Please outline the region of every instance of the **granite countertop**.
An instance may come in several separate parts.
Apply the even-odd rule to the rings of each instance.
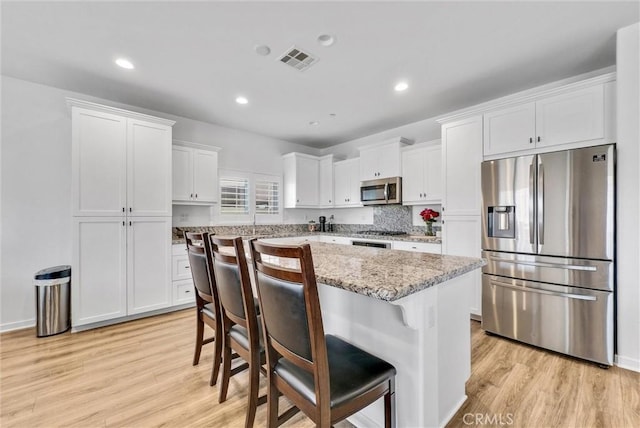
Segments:
[[[359,233],[337,232],[274,232],[276,233],[249,235],[239,235],[246,239],[255,238],[282,238],[304,236],[317,236],[321,235],[326,236],[334,236],[365,239],[391,241],[401,241],[442,244],[441,238],[432,236],[418,235],[411,234],[390,236],[384,235],[375,235]],[[178,239],[173,239],[171,244],[185,244],[184,238],[180,238]]]
[[[486,263],[483,259],[423,253],[419,253],[366,247],[358,247],[317,242],[310,242],[317,281],[326,284],[385,301],[394,301],[459,276],[481,267]],[[287,264],[273,259],[269,261],[278,264]]]

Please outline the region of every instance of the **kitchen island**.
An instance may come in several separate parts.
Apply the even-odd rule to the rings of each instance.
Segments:
[[[396,403],[398,427],[443,427],[466,400],[465,383],[470,375],[470,344],[469,307],[472,283],[469,273],[483,265],[484,261],[480,259],[310,242],[319,290],[325,333],[337,335],[386,360],[396,367]],[[348,419],[358,427],[383,427],[383,401],[378,401]],[[302,239],[289,238],[266,241],[286,243],[300,243]]]

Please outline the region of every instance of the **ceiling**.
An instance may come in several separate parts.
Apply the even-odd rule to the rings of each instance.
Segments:
[[[332,145],[438,115],[532,87],[615,64],[615,30],[640,20],[638,2],[521,2],[266,2],[2,2],[2,74],[137,106],[248,131],[320,148]],[[302,73],[278,61],[280,55],[295,44],[320,59]],[[128,57],[137,68],[128,71],[113,64],[117,57]],[[337,41],[329,48],[316,42],[320,34],[332,34]],[[255,45],[269,45],[272,54],[262,57],[254,52]],[[398,94],[393,88],[398,80],[405,80],[410,88]],[[239,94],[248,97],[249,103],[241,106],[234,101]]]

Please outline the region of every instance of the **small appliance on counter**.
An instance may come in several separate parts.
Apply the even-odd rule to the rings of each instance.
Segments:
[[[320,227],[319,231],[322,232],[326,232],[326,217],[324,216],[320,216],[319,219],[319,227]]]
[[[332,214],[329,218],[329,221],[327,227],[327,232],[334,232],[334,217]]]

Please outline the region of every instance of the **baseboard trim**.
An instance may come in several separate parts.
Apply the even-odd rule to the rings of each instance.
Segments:
[[[356,427],[379,428],[383,428],[377,422],[365,415],[360,412],[354,414],[347,418],[347,421]]]
[[[616,355],[615,360],[615,365],[621,368],[637,372],[640,372],[640,360],[624,356]]]
[[[35,327],[36,323],[35,319],[26,320],[22,321],[7,323],[0,325],[0,333],[2,333],[29,328]]]
[[[440,421],[440,425],[441,427],[445,427],[452,419],[468,399],[468,396],[465,394],[458,403],[454,406],[453,407],[450,413]]]
[[[167,313],[189,308],[195,306],[195,303],[189,303],[142,313],[108,320],[100,321],[95,323],[73,326],[72,325],[71,332],[74,333],[89,330],[130,321]]]

